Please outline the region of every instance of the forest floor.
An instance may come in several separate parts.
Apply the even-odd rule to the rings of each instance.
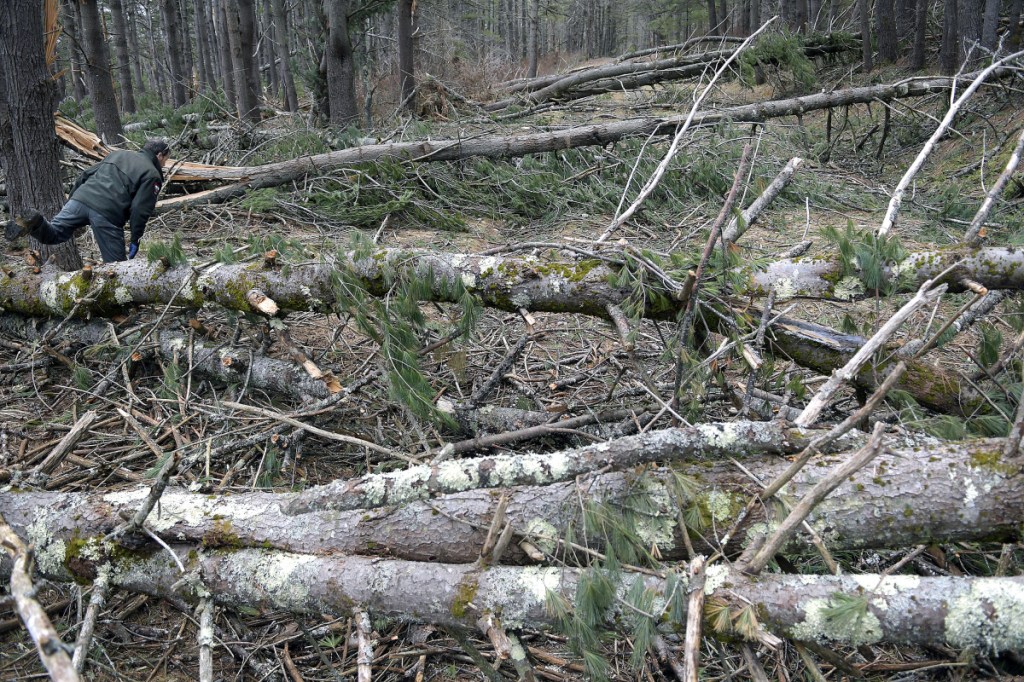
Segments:
[[[526,241],[586,247],[609,224],[634,164],[640,182],[653,169],[666,145],[633,142],[504,161],[478,159],[407,166],[384,161],[309,180],[300,186],[260,190],[232,203],[161,214],[150,223],[144,247],[178,236],[192,263],[260,257],[273,247],[290,263],[316,261],[320,255],[349,248],[357,234],[378,244],[470,253]],[[734,125],[696,132],[640,216],[614,235],[655,252],[698,253],[729,186],[744,142],[753,141],[758,153],[742,205],[749,203],[793,155],[807,159],[797,178],[741,242],[744,260],[774,258],[806,238],[814,241],[811,257],[834,250],[822,228],[871,230],[881,222],[890,189],[913,159],[944,107],[940,96],[893,105],[891,130],[882,144],[885,108],[880,104],[839,111],[773,121],[759,130]],[[487,404],[565,415],[652,403],[631,370],[615,329],[606,322],[580,316],[537,313],[529,325],[520,315],[485,309],[472,335],[430,352],[422,365],[439,400],[464,401],[525,333],[530,343]],[[136,362],[101,396],[92,389],[118,356],[109,350],[81,348],[71,358],[86,374],[56,364],[0,373],[0,467],[23,464],[53,445],[87,406],[129,405],[140,414],[160,447],[246,437],[267,427],[266,421],[236,413],[219,419],[209,407],[222,397],[243,395],[245,387],[221,386],[171,370],[165,360]],[[906,248],[958,242],[992,178],[1001,170],[1021,124],[1021,94],[992,92],[977,97],[921,173],[895,232]],[[227,647],[215,648],[216,679],[352,680],[357,670],[351,620],[223,610],[216,618]],[[100,617],[89,679],[138,681],[197,679],[196,616],[153,598],[115,592]],[[243,450],[179,481],[213,492],[289,491],[379,468],[364,452],[306,436],[286,446]],[[374,677],[379,680],[480,680],[479,668],[449,633],[432,627],[376,621]],[[263,122],[274,133],[252,149],[252,139],[236,131],[211,142],[213,132],[179,123],[162,132],[182,139],[174,155],[235,163],[287,158],[325,150],[345,136],[284,117]],[[386,385],[370,382],[353,404],[317,422],[420,457],[460,435],[413,417],[390,399]],[[966,661],[948,649],[865,648],[841,652],[867,680],[963,680],[1007,674],[1018,662],[978,656]],[[301,313],[287,317],[289,334],[317,364],[350,385],[378,370],[378,348],[349,318]],[[506,130],[686,110],[693,89],[680,85],[591,100],[509,125]],[[109,473],[139,446],[134,433],[120,423],[82,439],[74,452],[97,463],[91,471],[66,462],[49,483],[64,492],[127,485]],[[199,319],[209,341],[246,346],[286,360],[288,353],[262,322],[209,307],[201,311],[172,311],[163,325],[188,332],[190,319]],[[779,301],[793,316],[870,335],[905,299],[881,297],[851,304],[822,301]],[[929,546],[907,569],[935,574],[993,574],[1000,563],[1000,545]],[[770,680],[849,679],[827,662],[787,642],[779,650],[758,652]],[[0,680],[40,678],[41,667],[8,606],[0,602]],[[525,632],[539,676],[552,680],[583,679],[583,666],[558,633]],[[675,370],[664,349],[675,325],[645,321],[638,329],[634,360],[656,386],[671,386]],[[39,595],[68,641],[73,641],[90,589],[44,582]],[[404,140],[502,130],[496,124],[450,103],[446,121],[414,122],[399,132]],[[707,636],[702,680],[748,679],[752,674],[740,650]],[[757,376],[758,387],[795,399],[823,378],[778,359]],[[992,244],[1024,244],[1024,188],[1018,185],[989,228]],[[650,656],[639,671],[627,667],[631,641],[620,639],[606,643],[614,680],[663,680],[672,675]],[[741,410],[710,374],[694,391],[696,419],[730,419]],[[933,354],[947,367],[968,371],[985,332],[973,328]],[[878,571],[907,555],[909,549],[839,554],[845,572]],[[731,81],[713,95],[714,104],[764,100],[793,87],[779,83],[746,89]],[[428,343],[444,336],[460,312],[452,306],[426,305]],[[951,424],[889,405],[886,419],[939,433]],[[509,448],[555,450],[601,437],[576,431]],[[817,75],[822,89],[864,82],[846,65],[827,65]],[[1023,309],[1008,299],[991,319],[1005,346]],[[0,361],[12,368],[35,356],[29,345],[0,338]],[[117,322],[119,328],[153,323],[162,310],[146,309]],[[715,368],[728,382],[744,378],[746,370],[735,358]],[[247,396],[285,413],[302,406],[276,396]],[[1024,567],[1024,555],[1018,546],[1000,569],[1017,576]],[[906,326],[901,338],[911,338],[929,323],[930,309]],[[970,298],[960,293],[943,299],[939,319]],[[122,465],[142,475],[160,463],[151,457]],[[872,82],[891,82],[908,74],[894,68],[872,74]],[[78,241],[84,257],[99,258],[89,234]],[[473,644],[490,659],[490,642],[474,637]],[[815,556],[798,570],[821,570]],[[4,256],[13,263],[25,255],[12,250]],[[850,390],[838,412],[855,403]],[[973,434],[969,422],[952,426]]]

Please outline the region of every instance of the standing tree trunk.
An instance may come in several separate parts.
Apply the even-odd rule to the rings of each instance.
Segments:
[[[719,28],[719,20],[715,0],[707,0],[709,19],[709,25],[708,34],[712,36],[720,35]]]
[[[80,104],[85,101],[88,95],[84,78],[84,62],[81,50],[81,41],[79,40],[77,27],[81,24],[79,6],[72,0],[62,0],[61,5],[62,23],[70,39],[70,43],[68,47],[71,65],[71,75],[75,100]]]
[[[7,0],[0,4],[0,164],[6,172],[7,192],[12,216],[37,210],[51,217],[63,206],[63,196],[59,158],[59,148],[53,125],[53,112],[56,107],[56,88],[45,62],[43,42],[43,4],[35,0]],[[31,239],[31,246],[39,251],[44,259],[54,256],[58,267],[67,270],[81,269],[82,263],[73,240],[54,246],[44,246]]]
[[[81,33],[86,59],[86,72],[89,82],[90,95],[96,120],[97,131],[108,143],[117,145],[123,143],[123,132],[111,75],[109,52],[101,26],[97,0],[80,0],[82,18]]]
[[[187,98],[191,100],[195,91],[195,63],[193,51],[188,8],[190,0],[181,0],[178,4],[179,45],[182,53],[183,72]]]
[[[985,0],[984,6],[983,21],[981,40],[982,47],[989,52],[994,52],[997,47],[997,35],[999,20],[999,15],[1001,4],[1001,0]]]
[[[160,7],[164,23],[166,38],[164,42],[167,48],[172,85],[171,89],[174,107],[181,107],[188,103],[188,98],[185,83],[186,79],[181,44],[181,28],[179,18],[178,0],[161,0]]]
[[[287,111],[294,112],[298,110],[297,94],[290,62],[290,30],[285,0],[272,0],[272,5],[275,28],[277,57],[280,61],[279,68],[280,78],[282,83],[285,107]]]
[[[943,10],[943,31],[940,52],[940,66],[943,73],[951,74],[956,71],[959,61],[958,16],[957,0],[945,0]]]
[[[863,73],[869,73],[873,69],[871,39],[870,25],[869,4],[868,0],[857,0],[857,7],[860,20],[862,48]]]
[[[228,0],[214,0],[215,4],[214,9],[216,19],[218,38],[218,50],[221,76],[226,100],[229,106],[236,104],[236,80],[233,67],[228,15]]]
[[[358,111],[356,102],[353,51],[347,25],[348,0],[330,0],[327,4],[328,11],[329,31],[325,56],[329,102],[330,120],[333,125],[345,126],[355,123],[358,118]]]
[[[959,52],[959,62],[965,64],[968,70],[980,61],[982,55],[977,46],[981,39],[982,23],[982,0],[957,0],[957,25]]]
[[[127,23],[125,17],[122,0],[110,0],[110,8],[115,34],[113,35],[118,67],[118,81],[121,87],[121,108],[124,113],[134,113],[136,109],[129,56]]]
[[[924,69],[925,61],[926,40],[928,19],[928,10],[929,2],[926,0],[918,0],[916,6],[913,50],[911,64],[912,68],[917,69]]]
[[[1011,5],[1009,13],[1009,36],[1007,42],[1007,46],[1010,51],[1015,51],[1021,44],[1021,31],[1020,20],[1022,12],[1022,5],[1024,5],[1024,0],[1011,0]]]
[[[254,7],[253,0],[239,0],[227,8],[228,33],[231,47],[232,70],[236,88],[236,106],[239,117],[255,122],[259,120],[258,95],[258,82],[255,77],[255,70],[253,54],[254,20]]]
[[[539,29],[540,31],[539,8],[540,0],[529,0],[529,19],[528,42],[528,72],[527,77],[532,78],[537,76],[539,53]]]
[[[399,0],[397,24],[400,91],[400,99],[405,109],[411,113],[416,111],[415,92],[413,24],[413,18],[415,10],[415,0]]]
[[[211,38],[212,26],[209,20],[207,0],[197,0],[195,7],[195,26],[197,41],[197,58],[202,89],[207,92],[216,90],[216,80],[214,64],[214,51],[211,46]]]
[[[124,8],[126,11],[125,17],[127,22],[130,53],[137,56],[141,55],[139,45],[136,16],[136,12],[134,7],[134,3],[130,3]],[[141,96],[145,91],[145,86],[142,73],[142,61],[140,57],[130,61],[132,65],[132,70],[130,75],[123,76],[133,78],[133,86],[134,94]]]
[[[876,0],[875,8],[876,28],[878,43],[878,58],[881,63],[894,63],[898,56],[898,42],[895,9],[893,0]]]

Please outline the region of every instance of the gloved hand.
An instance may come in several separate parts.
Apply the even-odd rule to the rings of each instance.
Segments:
[[[139,242],[131,242],[129,246],[128,253],[128,259],[134,259],[138,253],[139,247]]]

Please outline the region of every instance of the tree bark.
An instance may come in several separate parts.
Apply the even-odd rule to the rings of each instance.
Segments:
[[[1001,459],[1001,439],[960,444],[933,444],[883,453],[871,469],[856,473],[815,509],[807,520],[831,550],[851,550],[895,548],[935,542],[1020,541],[1024,484],[1014,465]],[[208,547],[262,547],[307,554],[355,554],[452,563],[472,563],[479,557],[497,501],[493,490],[477,489],[375,510],[317,511],[295,516],[285,513],[295,494],[260,492],[215,496],[170,488],[162,495],[160,510],[147,522],[150,529],[167,541],[196,543]],[[581,499],[609,505],[628,505],[630,497],[642,494],[655,503],[646,506],[637,530],[643,542],[656,545],[665,559],[686,556],[679,520],[682,511],[701,518],[704,525],[687,529],[692,544],[699,553],[719,550],[721,536],[735,521],[753,490],[749,478],[730,461],[680,463],[639,476],[633,472],[595,474],[580,481],[509,488],[506,516],[518,536],[550,551],[578,520]],[[116,492],[12,492],[0,498],[0,512],[21,536],[41,536],[56,546],[74,539],[101,537],[121,522],[121,513],[133,514],[148,493],[147,486]],[[798,499],[819,481],[820,472],[846,459],[846,453],[817,457],[784,488],[785,499]],[[764,507],[756,509],[731,539],[727,552],[737,555],[779,520],[766,518]],[[681,441],[668,429],[608,443],[615,450],[655,441],[663,453],[680,454],[673,443]],[[777,456],[744,456],[743,466],[760,480],[772,480],[790,465]],[[798,534],[781,552],[797,557],[813,551],[806,534]],[[530,562],[525,552],[513,542],[503,560],[512,563]],[[689,479],[691,492],[683,498],[674,483],[679,475]],[[604,540],[597,535],[585,538],[587,546],[602,552]]]
[[[88,96],[84,79],[83,55],[81,49],[81,42],[78,36],[78,28],[81,24],[81,10],[76,0],[61,0],[60,7],[62,18],[63,30],[68,34],[70,41],[68,48],[71,66],[71,75],[75,100],[80,104],[84,102]]]
[[[540,12],[540,0],[528,0],[529,4],[529,20],[527,54],[528,59],[527,76],[529,78],[537,77],[539,54]]]
[[[182,51],[182,42],[179,6],[178,0],[160,0],[160,5],[165,31],[165,41],[170,67],[171,88],[174,108],[182,107],[189,101],[186,86],[187,79]]]
[[[957,0],[957,26],[959,46],[959,63],[965,64],[968,69],[979,63],[983,56],[978,44],[981,39],[983,19],[983,0]]]
[[[414,24],[415,0],[398,0],[397,35],[399,71],[399,94],[402,105],[408,112],[415,113],[416,109],[415,93],[416,89],[414,67]]]
[[[128,31],[128,38],[131,54],[137,55],[141,54],[138,41],[137,30],[136,10],[132,2],[125,8]],[[145,86],[142,74],[142,59],[131,60],[132,65],[133,93],[141,96],[145,91]]]
[[[89,82],[89,90],[98,132],[109,144],[120,145],[123,140],[123,132],[111,75],[109,54],[106,41],[101,27],[97,0],[79,0],[82,16],[81,35],[86,57],[85,69]]]
[[[878,58],[881,63],[894,63],[898,57],[898,40],[894,0],[876,0],[875,6],[876,20],[876,31],[878,43]]]
[[[857,0],[857,7],[860,23],[862,54],[862,68],[864,73],[869,73],[873,70],[872,51],[870,25],[869,4],[868,0]]]
[[[914,26],[914,36],[913,49],[911,61],[911,67],[915,69],[920,69],[924,68],[926,55],[925,51],[927,31],[929,3],[928,0],[917,0],[915,13]]]
[[[51,217],[62,207],[64,201],[57,140],[51,129],[52,114],[56,106],[56,90],[45,63],[43,40],[43,8],[40,3],[27,0],[0,3],[0,165],[5,169],[7,194],[11,213],[15,216],[37,210]],[[44,259],[54,256],[58,268],[66,270],[81,269],[82,263],[74,241],[47,248],[31,239],[31,246],[39,250]]]
[[[121,90],[121,110],[126,113],[135,113],[136,108],[129,55],[128,40],[128,32],[122,0],[111,0],[110,8],[114,30],[113,40],[118,64],[118,80]]]
[[[328,5],[329,26],[328,45],[325,54],[329,100],[330,120],[333,125],[348,126],[358,121],[358,109],[356,101],[353,53],[347,24],[348,0],[329,0]]]
[[[255,26],[254,0],[238,0],[234,3],[226,3],[229,39],[231,48],[231,58],[235,88],[237,110],[239,117],[254,122],[260,120],[259,103],[259,86],[256,78],[253,54]]]
[[[958,0],[944,0],[943,7],[943,30],[940,51],[940,64],[942,72],[948,74],[955,73],[960,62],[959,36],[958,29]]]
[[[997,35],[999,20],[999,15],[1002,3],[1002,0],[985,0],[984,2],[982,31],[981,36],[981,46],[990,53],[995,52],[998,44]]]
[[[213,0],[214,4],[213,10],[215,14],[218,37],[220,71],[226,99],[230,106],[237,103],[236,86],[236,81],[232,59],[232,50],[228,27],[228,0]]]
[[[298,112],[298,102],[294,78],[290,62],[291,40],[287,9],[285,5],[285,0],[272,0],[273,14],[276,31],[276,49],[277,57],[280,62],[279,68],[283,90],[285,107],[288,112]]]

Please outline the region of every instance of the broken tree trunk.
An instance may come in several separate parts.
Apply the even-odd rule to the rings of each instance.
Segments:
[[[311,174],[320,174],[334,169],[386,158],[413,162],[446,161],[476,157],[512,157],[589,146],[600,146],[630,137],[674,134],[686,116],[641,118],[521,135],[388,143],[356,147],[259,166],[239,167],[205,166],[201,164],[183,164],[180,172],[170,175],[170,181],[210,180],[235,183],[201,193],[161,201],[158,207],[169,208],[187,204],[224,201],[253,189],[283,185]],[[787,99],[775,100],[698,112],[691,125],[714,125],[725,122],[759,122],[769,119],[839,106],[920,96],[947,90],[961,79],[940,77],[907,79],[896,83],[847,89]],[[60,120],[56,131],[63,142],[92,158],[102,158],[109,151],[91,133]],[[993,74],[993,78],[1012,74],[1014,69],[1004,68]]]
[[[929,439],[916,446],[880,455],[873,468],[855,474],[815,509],[808,521],[831,549],[857,549],[914,546],[923,543],[990,540],[1012,542],[1021,539],[1024,504],[1024,478],[1013,464],[1002,460],[1002,440],[939,445]],[[493,490],[477,489],[375,510],[320,511],[294,516],[284,513],[296,494],[254,493],[218,496],[168,489],[146,526],[168,541],[197,542],[207,547],[265,547],[301,553],[338,553],[380,555],[420,561],[473,562],[479,557],[497,501]],[[655,510],[637,527],[644,543],[657,546],[665,558],[684,556],[684,543],[678,523],[683,511],[693,510],[705,524],[688,532],[699,552],[717,551],[716,535],[728,529],[754,492],[749,477],[730,462],[690,463],[640,476],[634,472],[596,474],[579,482],[510,488],[506,517],[518,535],[553,553],[556,541],[578,520],[581,496],[599,503],[621,504],[638,494],[654,501]],[[56,573],[87,539],[100,537],[121,523],[121,513],[132,514],[149,492],[146,487],[106,493],[11,492],[0,497],[0,512],[17,532],[35,542],[44,570]],[[844,459],[842,454],[821,456],[803,469],[779,495],[797,500],[816,483],[821,471]],[[753,538],[774,527],[759,508],[735,535],[728,551],[740,553]],[[772,480],[790,464],[785,459],[762,455],[745,458],[744,468],[760,480]],[[509,562],[529,561],[523,550],[512,542],[503,558]],[[798,535],[783,553],[807,552],[807,539]],[[686,477],[693,497],[677,497],[677,474]],[[642,447],[644,439],[624,439],[608,446],[630,442]],[[600,550],[601,538],[588,538],[588,546]]]
[[[482,615],[500,612],[503,625],[509,628],[550,628],[556,624],[549,605],[554,597],[571,607],[575,602],[582,569],[494,566],[482,570],[475,566],[331,556],[327,557],[251,549],[203,552],[189,546],[177,546],[173,560],[167,551],[123,555],[113,562],[111,583],[123,589],[159,596],[208,596],[227,606],[315,615],[350,617],[360,609],[379,616],[472,628]],[[995,652],[1024,650],[1024,578],[962,578],[867,575],[842,576],[766,575],[751,578],[720,564],[706,569],[705,594],[733,610],[752,608],[760,622],[794,639],[855,646],[874,643],[946,645]],[[673,598],[666,579],[626,572],[616,579],[618,594],[627,594],[635,582],[642,581],[662,605],[652,617],[673,626],[664,604]],[[865,601],[863,615],[850,621],[829,617],[842,598]],[[79,557],[75,574],[79,579],[90,579],[97,565],[87,557]],[[684,572],[674,577],[672,591],[682,594],[681,617],[685,617],[687,579]],[[187,563],[191,578],[183,581],[178,562]],[[610,623],[617,616],[614,609],[604,616]]]

